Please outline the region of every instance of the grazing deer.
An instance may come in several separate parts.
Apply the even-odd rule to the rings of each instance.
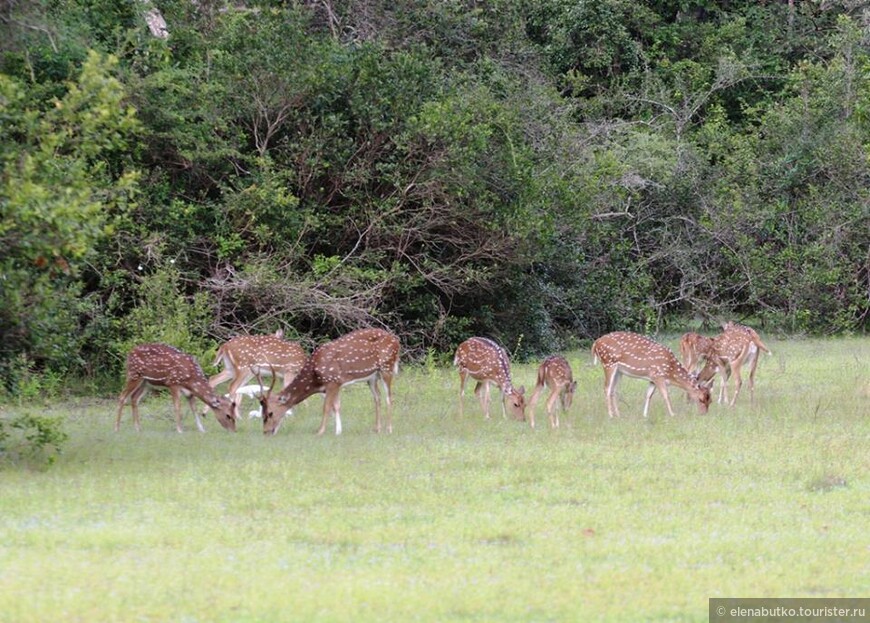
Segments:
[[[646,396],[643,414],[647,417],[651,397],[657,388],[661,392],[670,416],[674,414],[668,394],[668,386],[672,384],[684,389],[692,400],[696,401],[702,414],[707,412],[710,402],[710,389],[700,384],[677,359],[670,349],[644,336],[629,332],[613,332],[598,338],[592,346],[593,361],[602,363],[605,375],[605,391],[609,417],[620,416],[614,391],[621,374],[650,381]]]
[[[502,393],[502,403],[503,417],[506,417],[506,405],[514,419],[525,421],[525,410],[524,387],[514,388],[511,379],[509,358],[506,351],[494,341],[487,338],[472,337],[460,344],[456,351],[453,364],[459,368],[460,382],[459,407],[460,418],[463,414],[463,398],[468,375],[477,381],[474,392],[478,396],[486,419],[490,419],[490,383],[497,385]]]
[[[531,428],[535,428],[535,415],[534,408],[540,393],[545,385],[549,388],[550,393],[547,400],[546,406],[551,428],[556,428],[560,427],[559,414],[555,410],[555,403],[558,397],[563,412],[568,410],[572,403],[577,384],[573,379],[571,367],[564,357],[557,355],[553,355],[546,358],[538,368],[536,385],[529,400],[529,416]]]
[[[182,433],[181,419],[180,394],[185,394],[199,430],[205,432],[200,417],[194,406],[194,398],[199,398],[214,411],[218,421],[224,428],[232,431],[236,430],[235,411],[235,404],[226,398],[217,396],[208,382],[198,362],[191,356],[173,347],[163,344],[155,343],[139,345],[131,349],[126,362],[126,384],[118,399],[119,404],[115,424],[115,432],[119,431],[124,406],[130,398],[135,429],[140,432],[139,402],[150,386],[160,386],[169,388],[174,404],[177,432]]]
[[[701,354],[709,350],[712,339],[693,332],[687,332],[681,337],[679,346],[683,365],[690,373],[696,373],[703,363]]]
[[[232,379],[228,389],[228,396],[237,406],[241,403],[237,395],[240,388],[255,376],[274,374],[282,378],[282,390],[286,388],[301,369],[308,356],[299,344],[281,339],[284,333],[280,331],[270,335],[238,336],[227,341],[219,347],[213,366],[223,365],[223,370],[209,378],[209,384],[214,388],[226,381]]]
[[[746,363],[750,363],[749,385],[751,402],[754,402],[754,378],[758,361],[758,351],[762,350],[771,355],[770,349],[763,343],[758,335],[753,329],[727,321],[723,326],[724,332],[711,339],[709,346],[701,353],[707,362],[697,377],[703,382],[712,379],[718,370],[721,376],[718,403],[734,406],[742,386],[741,368]],[[729,402],[727,386],[728,380],[733,375],[735,379],[735,391],[733,397]]]
[[[391,382],[398,371],[400,348],[399,337],[383,329],[371,328],[357,330],[317,347],[288,386],[276,395],[272,395],[272,386],[260,400],[263,416],[264,435],[275,435],[288,410],[314,394],[325,393],[323,414],[318,436],[324,433],[329,415],[334,414],[336,436],[342,433],[339,393],[342,387],[365,380],[369,385],[375,404],[375,432],[380,432],[381,426],[379,380],[386,391],[387,421],[387,432],[392,433],[392,405]]]

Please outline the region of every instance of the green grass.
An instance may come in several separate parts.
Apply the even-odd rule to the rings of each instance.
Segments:
[[[185,435],[174,433],[169,396],[156,393],[143,403],[143,433],[134,433],[128,408],[119,434],[113,434],[114,401],[101,399],[50,405],[44,412],[64,416],[71,437],[57,463],[43,471],[11,466],[0,471],[0,622],[488,621],[706,621],[708,597],[866,597],[870,579],[870,339],[768,342],[775,354],[760,361],[755,406],[743,394],[734,409],[715,405],[702,417],[678,390],[671,391],[678,417],[667,416],[660,397],[654,397],[649,420],[640,417],[645,383],[627,378],[621,383],[621,420],[607,418],[600,371],[585,352],[568,353],[580,387],[559,431],[549,431],[541,403],[536,432],[499,416],[485,422],[473,395],[467,395],[464,419],[456,413],[457,376],[452,370],[404,369],[396,384],[395,434],[374,436],[372,401],[364,385],[343,392],[344,435],[315,437],[322,399],[312,398],[271,438],[263,438],[258,421],[243,422],[237,435],[226,433],[209,417],[205,436],[196,432],[188,413]],[[535,366],[515,366],[514,379],[532,389]]]

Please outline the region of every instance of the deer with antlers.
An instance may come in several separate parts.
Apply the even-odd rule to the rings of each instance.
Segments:
[[[697,377],[703,382],[710,380],[719,372],[720,378],[719,404],[728,403],[730,407],[735,404],[743,383],[741,371],[744,364],[749,363],[750,367],[749,379],[750,399],[754,403],[754,379],[757,367],[759,350],[771,355],[771,351],[753,329],[730,321],[723,324],[723,333],[713,338],[701,353],[706,363]],[[735,379],[735,389],[733,397],[729,402],[727,384],[732,375]]]
[[[463,414],[463,399],[466,383],[469,376],[477,381],[474,392],[478,397],[486,419],[490,419],[490,383],[498,386],[502,393],[502,405],[503,417],[510,411],[513,418],[521,421],[525,420],[525,410],[524,387],[514,388],[511,378],[509,357],[505,349],[492,340],[481,337],[472,337],[460,344],[455,354],[454,365],[459,368],[460,382],[459,407],[460,418]]]
[[[119,432],[123,409],[128,399],[130,399],[135,430],[140,431],[139,402],[150,386],[168,387],[173,399],[177,431],[182,434],[180,395],[185,395],[196,420],[196,424],[201,433],[205,431],[194,405],[194,398],[198,398],[214,411],[218,421],[224,428],[232,431],[236,430],[235,411],[235,404],[227,398],[217,396],[205,376],[199,364],[194,357],[168,345],[157,343],[139,345],[130,350],[126,363],[126,384],[118,399],[118,408],[114,430]]]
[[[228,396],[238,408],[240,403],[238,392],[252,377],[266,375],[275,375],[282,378],[282,391],[286,388],[301,369],[307,358],[307,354],[298,343],[282,340],[283,332],[279,331],[273,334],[249,336],[237,336],[219,346],[213,366],[223,365],[223,370],[209,378],[209,384],[214,388],[227,380],[231,380],[228,390]]]
[[[650,381],[646,394],[643,415],[647,417],[651,397],[657,388],[664,399],[669,415],[674,416],[668,393],[668,385],[675,385],[685,390],[692,400],[698,403],[699,409],[702,414],[707,412],[710,402],[710,388],[700,384],[677,359],[670,349],[644,336],[629,332],[613,332],[598,338],[592,346],[593,362],[600,361],[603,366],[605,375],[605,392],[609,417],[620,416],[615,395],[617,383],[623,374],[633,377]]]
[[[562,412],[568,411],[572,403],[577,384],[573,379],[571,367],[565,358],[559,355],[551,355],[545,359],[538,368],[536,385],[531,395],[528,408],[531,428],[535,428],[535,405],[541,392],[546,384],[550,392],[546,404],[547,412],[551,428],[560,428],[559,414],[555,409],[556,399],[560,401]]]
[[[353,331],[314,350],[290,384],[279,393],[273,396],[272,385],[260,400],[263,416],[263,429],[265,435],[274,435],[290,409],[312,395],[319,393],[325,394],[322,421],[316,434],[323,435],[330,414],[334,415],[336,436],[342,433],[340,413],[340,390],[347,385],[363,381],[368,382],[375,405],[375,432],[381,432],[381,397],[378,382],[382,384],[385,391],[387,432],[392,433],[392,398],[391,387],[393,378],[398,372],[400,349],[400,339],[391,332],[376,328],[370,328]]]

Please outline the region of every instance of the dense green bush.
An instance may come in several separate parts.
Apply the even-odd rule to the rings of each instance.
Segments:
[[[160,3],[170,34],[166,40],[151,36],[138,6],[91,0],[44,0],[8,4],[0,26],[0,116],[6,130],[0,139],[0,332],[0,373],[10,389],[28,373],[119,374],[127,348],[138,341],[164,339],[201,357],[234,333],[276,330],[315,343],[360,325],[387,325],[401,334],[409,357],[449,351],[470,332],[492,335],[523,357],[556,350],[615,329],[647,331],[734,316],[789,331],[836,333],[866,330],[868,320],[870,144],[870,55],[858,8],[841,3],[579,2],[421,2],[399,5],[383,0],[280,3],[252,0],[243,3],[171,1]]]

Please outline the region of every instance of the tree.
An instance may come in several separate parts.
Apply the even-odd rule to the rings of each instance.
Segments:
[[[92,258],[96,242],[112,233],[113,218],[128,206],[136,192],[137,174],[128,168],[123,155],[138,128],[134,112],[124,104],[124,88],[112,74],[117,60],[91,52],[76,79],[66,84],[64,96],[50,99],[43,108],[29,96],[32,85],[13,76],[0,73],[0,113],[7,131],[0,140],[0,249],[0,324],[4,338],[0,358],[6,383],[15,382],[10,364],[25,355],[24,367],[30,364],[64,370],[79,362],[68,360],[79,353],[80,316],[88,302],[79,300],[81,268]]]

